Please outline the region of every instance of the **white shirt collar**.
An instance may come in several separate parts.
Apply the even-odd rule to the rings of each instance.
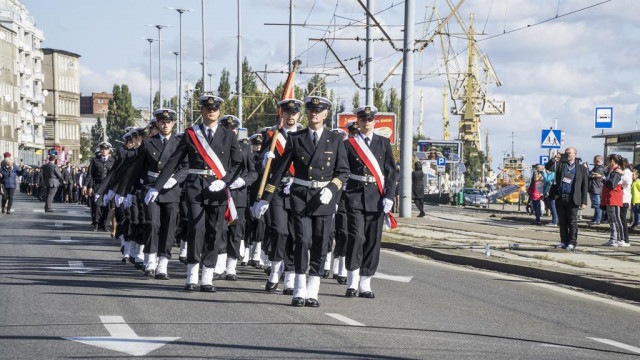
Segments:
[[[164,136],[160,133],[159,132],[160,139],[163,140],[166,138],[168,142],[168,140],[170,140],[172,134],[170,133],[169,135],[165,136]]]
[[[322,135],[324,128],[325,127],[321,127],[319,130],[315,130],[315,131],[310,128],[309,127],[309,131],[311,138],[312,140],[313,138],[313,133],[316,132],[318,137],[318,139],[320,139]]]
[[[215,134],[216,131],[218,127],[218,123],[216,122],[215,126],[211,127],[209,127],[203,124],[203,127],[205,131],[205,136],[208,135],[208,131],[209,129],[212,133],[212,135]]]
[[[364,134],[360,133],[360,135],[363,141],[364,141],[366,137],[367,138],[369,139],[369,144],[371,143],[373,135],[374,135],[373,131],[369,136],[365,136]]]

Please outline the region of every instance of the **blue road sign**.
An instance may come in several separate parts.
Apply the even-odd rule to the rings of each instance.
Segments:
[[[447,160],[443,157],[438,157],[437,160],[437,166],[444,166],[446,161]]]
[[[546,165],[546,164],[549,160],[549,156],[545,155],[541,155],[539,159],[540,159],[539,164],[540,164],[544,166]]]
[[[595,113],[595,117],[594,128],[597,129],[608,129],[613,128],[613,107],[596,107]]]
[[[560,149],[561,147],[562,140],[561,138],[562,134],[561,130],[542,130],[541,144],[541,148],[552,149]]]

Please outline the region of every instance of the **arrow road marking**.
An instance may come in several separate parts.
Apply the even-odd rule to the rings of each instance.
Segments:
[[[71,240],[71,238],[69,237],[60,237],[60,239],[58,240],[50,240],[48,241],[62,243],[66,243],[79,242],[76,240]]]
[[[85,273],[101,269],[99,268],[84,267],[82,261],[68,261],[69,265],[69,267],[48,267],[48,269],[59,270],[68,270],[77,273]]]
[[[82,343],[93,346],[124,353],[134,356],[143,356],[166,345],[166,344],[181,338],[177,337],[139,337],[133,330],[124,320],[122,316],[100,316],[101,321],[111,336],[105,337],[64,337],[65,339]]]
[[[401,282],[405,283],[409,283],[412,280],[413,276],[401,276],[389,275],[378,272],[375,272],[377,273],[373,275],[373,278],[383,279],[388,280]]]
[[[343,322],[353,326],[366,326],[366,325],[349,318],[340,314],[334,313],[324,313],[327,315],[335,319]]]
[[[589,339],[603,343],[609,345],[627,350],[633,352],[640,354],[640,348],[629,345],[619,342],[612,340],[607,339],[599,338],[588,337]]]

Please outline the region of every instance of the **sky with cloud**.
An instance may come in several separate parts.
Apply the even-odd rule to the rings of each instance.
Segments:
[[[639,56],[633,52],[640,46],[640,2],[636,0],[492,0],[474,1],[466,0],[457,12],[467,25],[472,13],[480,50],[488,56],[503,86],[489,86],[489,97],[506,101],[506,116],[483,116],[481,126],[489,132],[494,169],[504,154],[510,152],[513,132],[516,153],[524,155],[528,164],[535,163],[544,152],[540,147],[541,130],[557,124],[565,134],[565,145],[577,146],[579,156],[590,163],[593,156],[603,152],[603,139],[592,139],[595,106],[614,106],[615,131],[635,130],[640,113]],[[71,51],[81,55],[81,89],[83,93],[111,91],[114,83],[129,85],[135,106],[149,107],[149,44],[141,38],[157,37],[157,30],[145,24],[173,25],[162,32],[163,93],[165,97],[175,95],[175,57],[171,52],[179,50],[178,14],[170,6],[195,10],[183,15],[183,77],[187,83],[194,83],[201,75],[202,45],[201,0],[132,0],[126,1],[22,0],[46,37],[43,46]],[[357,0],[295,0],[295,22],[308,26],[295,28],[295,54],[302,62],[301,71],[331,74],[326,80],[349,110],[352,96],[358,89],[325,46],[309,39],[325,37],[361,87],[365,85],[365,74],[358,70],[358,60],[365,60],[365,42],[354,40],[366,36],[362,25],[366,15]],[[286,71],[288,58],[288,26],[265,25],[271,23],[285,24],[289,21],[289,0],[241,0],[243,53],[254,70]],[[440,39],[437,35],[433,42],[415,56],[414,120],[417,127],[420,92],[424,94],[424,133],[433,140],[442,138],[442,89],[446,82]],[[234,78],[236,70],[237,1],[205,0],[207,72],[212,74],[214,90],[224,67]],[[405,3],[398,0],[374,0],[374,13],[397,47],[402,47]],[[415,1],[415,39],[432,36],[436,26],[432,16],[434,7],[442,18],[450,13],[446,0]],[[381,82],[402,56],[386,41],[374,41],[374,79]],[[461,67],[466,68],[466,43],[459,26],[453,18],[447,27],[452,51]],[[400,66],[383,86],[387,93],[392,87],[400,91],[401,70]],[[158,87],[158,47],[153,45],[153,91]],[[266,78],[271,88],[287,75],[272,72]],[[297,75],[297,83],[304,87],[311,74]],[[452,135],[457,136],[457,118],[450,115]],[[373,38],[382,38],[382,33],[376,29]]]

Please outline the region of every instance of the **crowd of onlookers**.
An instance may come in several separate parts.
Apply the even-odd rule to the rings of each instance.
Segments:
[[[606,221],[610,227],[610,239],[603,245],[629,247],[629,231],[640,227],[640,165],[635,167],[627,159],[615,154],[609,154],[605,160],[601,155],[594,156],[593,165],[590,169],[588,163],[577,162],[586,168],[588,173],[588,193],[593,213],[589,225],[597,225]],[[543,206],[553,219],[545,225],[558,226],[558,215],[556,209],[556,202],[549,193],[557,178],[553,170],[547,169],[541,165],[536,165],[532,172],[532,178],[527,190],[532,213],[535,217],[534,225],[542,225],[541,220]]]
[[[40,167],[33,167],[25,165],[21,160],[17,165],[10,153],[5,152],[0,167],[0,192],[2,195],[2,213],[11,214],[13,211],[13,199],[16,189],[22,193],[38,198],[41,201],[45,201],[47,187],[44,181]],[[89,205],[89,196],[92,194],[87,194],[82,185],[84,183],[87,171],[87,167],[80,167],[68,164],[58,166],[63,178],[60,186],[56,188],[56,193],[54,197],[54,202],[65,203],[77,203]],[[58,165],[57,160],[53,162]]]

